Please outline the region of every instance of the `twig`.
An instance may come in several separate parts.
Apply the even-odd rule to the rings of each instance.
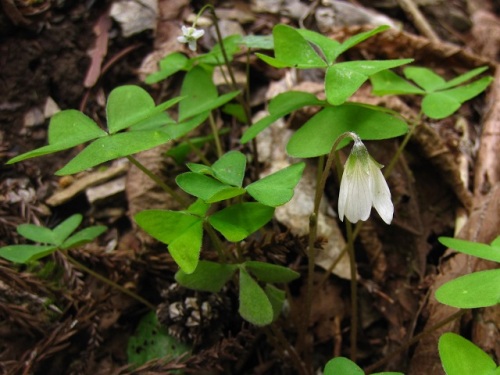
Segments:
[[[412,0],[397,0],[400,7],[412,18],[415,25],[418,30],[425,36],[431,40],[435,42],[439,41],[439,38],[430,25],[424,16],[416,5]]]

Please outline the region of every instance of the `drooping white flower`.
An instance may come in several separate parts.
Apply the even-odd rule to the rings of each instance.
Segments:
[[[197,42],[196,41],[204,35],[205,31],[201,29],[197,29],[193,27],[190,27],[182,26],[182,33],[183,35],[177,38],[178,42],[183,43],[187,43],[189,47],[190,50],[195,51],[196,51]]]
[[[391,198],[391,194],[386,181],[381,171],[382,166],[371,157],[363,143],[359,137],[355,137],[353,146],[350,154],[345,164],[340,187],[338,206],[338,210],[339,218],[343,221],[344,215],[350,222],[355,223],[360,220],[364,221],[368,219],[373,205],[385,223],[390,224],[393,217],[394,208]]]

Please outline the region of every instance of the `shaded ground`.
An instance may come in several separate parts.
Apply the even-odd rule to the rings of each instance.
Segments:
[[[76,211],[85,215],[84,224],[105,224],[111,229],[91,245],[72,251],[70,255],[96,272],[133,291],[158,307],[157,315],[176,336],[195,345],[195,355],[166,363],[152,362],[133,372],[127,367],[127,340],[148,308],[81,271],[60,254],[31,267],[17,267],[0,259],[0,372],[8,374],[160,374],[179,367],[199,373],[258,374],[299,374],[284,342],[268,329],[256,329],[238,318],[236,291],[229,288],[221,295],[195,293],[172,285],[176,266],[163,247],[137,232],[130,217],[140,209],[171,206],[133,169],[118,172],[111,179],[127,174],[126,189],[101,201],[90,202],[84,189],[58,204],[47,204],[54,195],[82,179],[84,174],[70,178],[56,178],[52,173],[67,162],[75,150],[7,166],[3,163],[14,156],[46,144],[48,117],[44,115],[49,97],[60,109],[79,108],[99,123],[103,121],[105,97],[116,86],[129,83],[142,84],[137,71],[149,68],[143,61],[183,47],[174,42],[182,20],[203,4],[197,2],[161,1],[157,32],[145,31],[125,39],[117,22],[112,22],[104,64],[109,66],[90,89],[83,87],[97,36],[93,29],[111,4],[68,2],[34,4],[2,1],[3,12],[0,16],[0,172],[0,247],[22,241],[14,230],[18,224],[29,222],[53,226]],[[498,131],[500,124],[499,74],[488,93],[466,104],[459,113],[443,121],[429,121],[419,127],[389,181],[396,208],[394,224],[388,228],[378,218],[368,220],[357,242],[361,322],[358,363],[364,367],[385,359],[379,370],[396,370],[411,374],[441,373],[424,366],[438,364],[435,347],[439,334],[427,336],[416,345],[404,348],[409,339],[456,311],[438,305],[428,293],[443,281],[472,270],[492,267],[450,254],[436,241],[440,235],[452,236],[462,211],[469,211],[460,237],[489,244],[498,233],[499,200]],[[430,34],[394,2],[376,1],[364,3],[404,24],[405,33],[389,31],[350,51],[348,58],[416,58],[416,64],[434,68],[441,74],[450,76],[478,66],[489,65],[494,76],[500,48],[499,11],[492,2],[457,1],[421,7],[435,35]],[[313,309],[309,340],[313,343],[317,368],[334,355],[349,355],[349,281],[334,275],[324,277],[325,271],[317,267],[318,297]],[[306,273],[305,238],[292,235],[285,226],[276,222],[268,227],[268,237],[251,239],[244,250],[251,258],[290,266],[304,274],[300,281],[290,284],[291,312],[288,320],[280,320],[277,326],[289,343],[295,340],[298,316],[293,306],[303,304],[303,286]],[[301,21],[292,7],[262,10],[239,1],[231,5],[218,3],[228,20],[237,19],[247,33],[270,34],[273,25],[283,21],[296,26]],[[499,361],[498,308],[469,312],[446,328],[471,338]],[[251,60],[253,112],[263,109],[261,99],[270,85],[283,84],[282,74]],[[354,99],[368,101],[415,116],[415,99],[376,99],[363,89]],[[143,154],[141,159],[159,172],[184,170],[155,152]],[[374,158],[386,165],[397,146],[397,140],[369,146]],[[197,309],[189,304],[190,298],[209,303],[213,311],[195,325],[187,324]],[[179,89],[175,79],[168,83],[147,88],[155,98],[163,98]],[[361,30],[358,24],[337,26],[324,34],[341,39]],[[327,193],[335,210],[338,185],[333,176]],[[177,302],[184,305],[182,317],[173,320],[168,307]],[[321,80],[312,73],[292,83],[292,87]],[[312,113],[302,112],[290,120],[292,127],[301,125]],[[302,21],[316,29],[318,20],[310,15]],[[237,143],[237,134],[224,140],[227,149]],[[214,41],[205,37],[201,47],[209,48]],[[316,14],[314,5],[304,2],[311,15]],[[216,256],[206,249],[204,257]],[[241,13],[229,15],[230,9]],[[244,55],[237,62],[244,65]]]

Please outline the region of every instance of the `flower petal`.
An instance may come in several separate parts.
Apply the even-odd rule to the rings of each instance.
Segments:
[[[177,37],[177,41],[180,43],[187,43],[188,41],[184,35],[183,36],[179,36]]]
[[[370,157],[370,174],[372,178],[371,191],[373,205],[385,223],[390,224],[392,221],[394,211],[394,207],[391,198],[391,194],[389,188],[385,179],[378,165]]]
[[[350,222],[355,223],[360,220],[367,220],[370,214],[372,203],[372,196],[370,186],[371,182],[370,179],[369,171],[366,167],[366,163],[358,159],[356,155],[351,153],[346,163],[341,183],[339,195],[339,217],[342,221],[344,214]]]
[[[194,31],[192,33],[192,37],[196,39],[198,39],[202,37],[205,33],[206,32],[202,29],[194,29]]]
[[[197,45],[196,40],[189,40],[188,45],[190,50],[195,51],[196,51],[197,47]]]

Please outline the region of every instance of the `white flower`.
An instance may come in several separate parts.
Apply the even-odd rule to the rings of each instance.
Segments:
[[[196,51],[196,41],[204,35],[205,31],[201,29],[197,29],[193,27],[190,27],[182,26],[182,31],[183,35],[177,38],[178,42],[183,43],[188,43],[189,49],[193,50],[191,51]]]
[[[340,187],[338,207],[339,218],[343,221],[344,215],[350,222],[355,223],[360,220],[364,221],[368,219],[372,206],[375,208],[385,223],[390,224],[393,217],[394,208],[391,198],[391,194],[386,181],[381,171],[382,166],[371,157],[363,143],[358,137],[355,137],[354,144],[345,165]]]

